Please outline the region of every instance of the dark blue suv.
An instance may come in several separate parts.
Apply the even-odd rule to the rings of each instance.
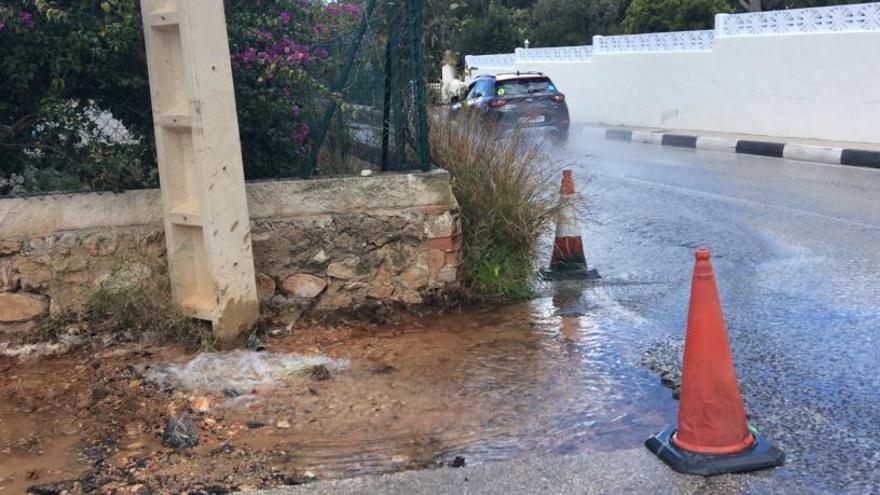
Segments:
[[[474,109],[484,113],[493,124],[502,132],[518,128],[533,128],[553,131],[557,139],[567,140],[570,120],[564,94],[560,93],[549,77],[539,72],[516,72],[518,73],[479,76],[470,84],[464,101],[453,102],[452,111],[456,113],[464,108]]]

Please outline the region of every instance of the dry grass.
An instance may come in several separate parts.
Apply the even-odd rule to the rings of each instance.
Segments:
[[[146,249],[136,248],[113,260],[114,266],[108,277],[87,294],[80,310],[75,312],[69,311],[49,317],[40,323],[37,333],[44,341],[54,337],[68,325],[82,322],[91,336],[112,336],[124,340],[139,341],[155,344],[181,343],[206,349],[213,348],[214,342],[209,326],[202,322],[184,316],[172,299],[170,283],[165,259]]]
[[[557,215],[559,209],[557,194],[560,168],[551,161],[544,151],[544,142],[528,138],[518,131],[501,138],[496,130],[478,116],[465,114],[452,119],[435,116],[431,123],[431,148],[433,163],[451,173],[453,190],[461,208],[465,277],[472,296],[485,300],[501,301],[522,299],[530,296],[538,273],[535,264],[542,235],[548,232]]]

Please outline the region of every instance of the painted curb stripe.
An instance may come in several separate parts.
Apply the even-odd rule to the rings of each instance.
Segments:
[[[707,149],[715,151],[729,151],[738,153],[790,159],[807,162],[837,164],[876,169],[880,169],[880,151],[832,148],[794,143],[787,143],[744,140],[737,141],[733,139],[704,136],[694,136],[675,134],[662,134],[658,132],[636,131],[621,129],[606,129],[605,134],[606,139],[623,141],[662,144],[666,146]],[[836,157],[836,153],[840,153],[839,162]]]
[[[811,145],[806,145],[795,143],[789,143],[784,146],[783,158],[802,161],[840,165],[841,161],[842,149],[838,148],[826,147]]]
[[[671,146],[687,148],[696,148],[697,138],[696,136],[673,134],[664,134],[662,137],[662,145],[667,146]]]
[[[628,130],[612,129],[608,129],[606,132],[606,139],[625,141],[632,141],[632,131]]]
[[[737,141],[734,139],[708,136],[701,136],[697,138],[696,144],[696,148],[705,150],[727,152],[735,152],[736,145]]]
[[[880,169],[880,152],[874,151],[851,149],[844,149],[841,156],[841,164],[861,167],[876,168]]]
[[[784,151],[784,143],[771,142],[755,141],[741,140],[737,142],[736,153],[748,154],[773,157],[782,158]]]

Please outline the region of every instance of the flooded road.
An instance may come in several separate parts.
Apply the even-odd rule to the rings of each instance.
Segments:
[[[664,336],[652,347],[664,369],[677,368],[688,297],[688,280],[696,246],[710,247],[740,384],[752,425],[786,452],[786,464],[777,470],[741,476],[744,480],[760,478],[780,483],[796,482],[803,486],[792,493],[880,493],[880,325],[880,171],[746,155],[692,150],[656,145],[609,141],[593,134],[573,142],[565,158],[590,200],[584,228],[592,262],[610,276],[626,280],[678,282],[655,290],[639,291],[636,300],[625,294],[615,295],[616,300],[644,317],[637,333]]]

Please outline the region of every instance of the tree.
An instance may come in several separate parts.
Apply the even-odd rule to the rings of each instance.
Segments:
[[[593,36],[600,34],[613,34],[618,32],[618,26],[627,6],[623,0],[537,0],[531,11],[531,20],[528,38],[536,47],[545,46],[577,45],[590,44]]]
[[[798,8],[802,8],[823,7],[844,4],[852,4],[863,3],[865,0],[737,0],[733,3],[747,12],[758,12],[764,10],[780,10]]]
[[[719,13],[728,13],[732,11],[731,7],[723,0],[633,0],[626,11],[626,16],[622,24],[624,31],[628,33],[641,33],[712,29],[714,25],[714,16]]]
[[[463,20],[458,34],[452,46],[454,51],[472,53],[489,53],[510,52],[515,47],[520,45],[527,35],[528,15],[526,10],[506,6],[497,1],[493,0],[484,15],[468,17]]]

